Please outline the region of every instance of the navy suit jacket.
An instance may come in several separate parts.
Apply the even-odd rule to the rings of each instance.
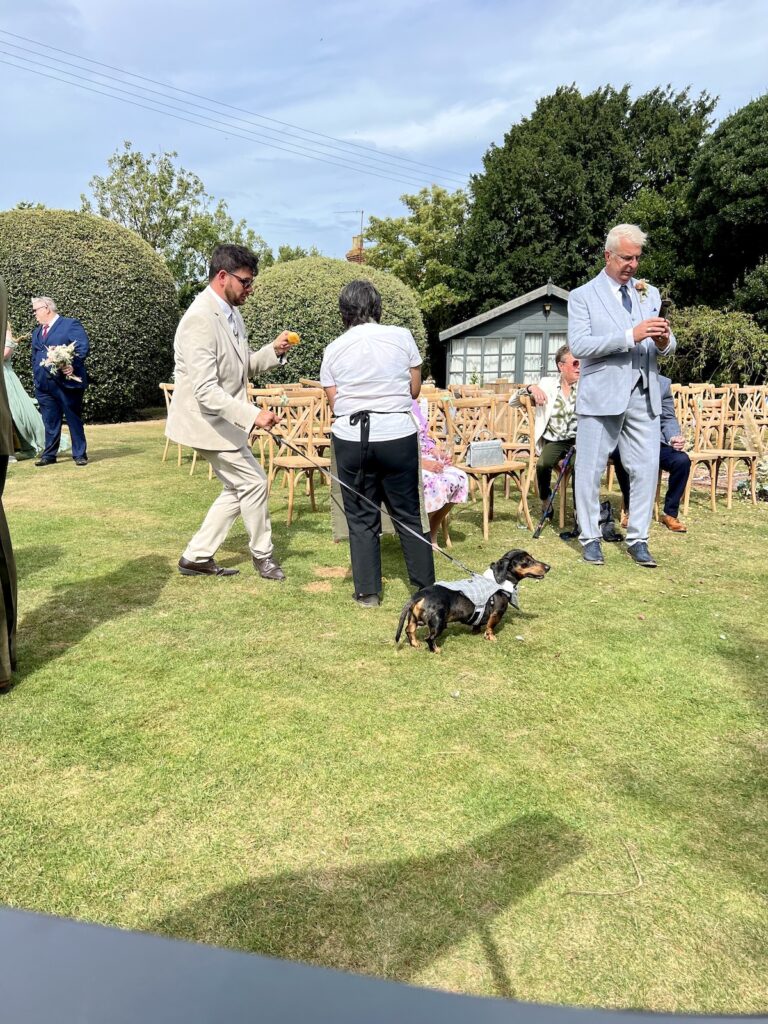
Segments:
[[[31,345],[31,357],[35,390],[44,392],[51,390],[58,386],[74,389],[84,389],[88,382],[85,359],[89,352],[89,339],[83,326],[78,319],[59,316],[49,329],[46,339],[42,338],[42,326],[38,325],[33,331]],[[75,356],[73,360],[74,375],[81,378],[81,382],[73,381],[58,371],[53,376],[48,368],[40,365],[47,355],[48,347],[68,344],[75,343]]]
[[[671,379],[660,374],[658,378],[659,383],[661,400],[661,418],[660,423],[662,444],[669,444],[671,438],[684,434],[675,415],[674,400],[671,389]]]

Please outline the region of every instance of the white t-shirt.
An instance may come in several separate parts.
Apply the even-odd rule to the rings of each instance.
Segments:
[[[355,326],[329,344],[325,350],[320,371],[320,382],[323,387],[337,387],[332,434],[343,440],[359,441],[361,425],[349,426],[349,415],[363,410],[388,414],[370,416],[370,440],[390,440],[416,433],[416,425],[411,415],[410,370],[421,365],[422,360],[413,337],[406,328],[367,323]]]

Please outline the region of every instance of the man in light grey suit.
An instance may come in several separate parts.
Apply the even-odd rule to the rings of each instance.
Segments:
[[[287,331],[257,352],[249,348],[245,326],[238,309],[246,300],[258,270],[258,256],[240,245],[220,245],[214,250],[210,266],[208,287],[196,298],[179,322],[175,338],[175,386],[165,433],[173,441],[195,448],[211,465],[224,489],[211,507],[201,527],[188,544],[178,564],[182,575],[232,576],[240,570],[220,567],[213,558],[239,514],[243,516],[254,566],[264,579],[284,580],[284,573],[273,557],[266,475],[250,449],[249,436],[255,428],[270,428],[277,420],[272,411],[258,411],[247,397],[248,377],[281,364],[290,345]]]
[[[581,373],[576,408],[578,418],[576,440],[576,505],[584,561],[603,565],[599,523],[599,483],[610,453],[617,445],[630,479],[631,501],[626,541],[627,551],[640,566],[656,567],[647,545],[658,473],[661,405],[656,356],[671,354],[677,345],[666,320],[659,315],[661,300],[658,290],[634,277],[647,236],[637,225],[621,224],[609,231],[605,247],[605,268],[590,282],[570,292],[568,307],[568,340],[572,355],[580,360]]]

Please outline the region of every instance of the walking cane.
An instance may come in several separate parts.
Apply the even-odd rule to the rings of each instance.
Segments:
[[[546,521],[552,513],[555,498],[560,485],[571,462],[575,453],[575,446],[571,446],[562,459],[560,471],[550,496],[543,510],[541,518],[533,534],[533,539],[538,539],[545,525]]]

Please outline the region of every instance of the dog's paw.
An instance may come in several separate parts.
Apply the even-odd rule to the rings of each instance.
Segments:
[[[493,642],[497,642],[497,636],[492,632],[486,631],[484,635],[485,640]]]

